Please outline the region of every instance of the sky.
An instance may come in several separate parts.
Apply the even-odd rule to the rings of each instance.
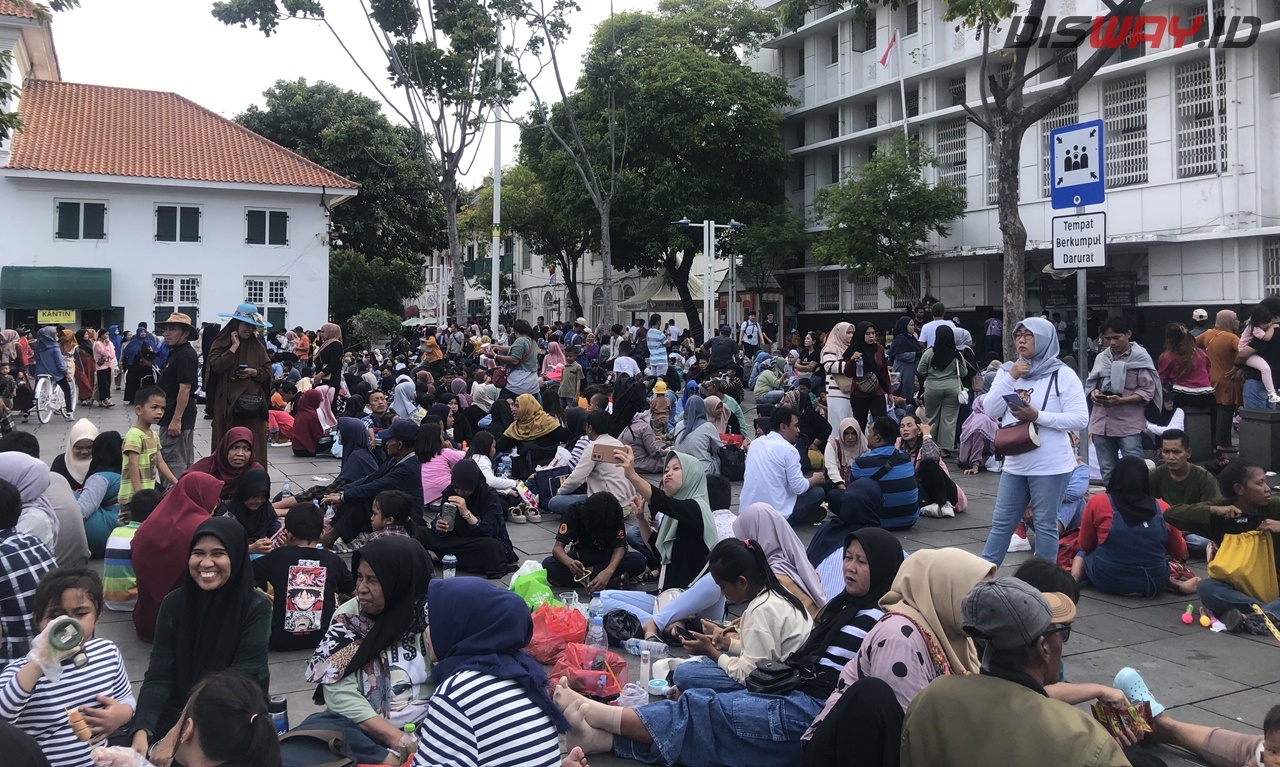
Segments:
[[[81,8],[55,14],[53,32],[64,81],[174,92],[230,119],[252,104],[264,105],[263,92],[278,80],[326,81],[382,100],[322,22],[291,19],[282,21],[277,31],[268,38],[255,27],[225,26],[211,16],[212,0],[83,0]],[[386,67],[356,0],[330,0],[325,3],[327,18],[386,95],[396,98],[382,76]],[[595,26],[609,16],[608,0],[579,0],[584,9],[570,16],[572,34],[559,55],[567,85],[576,82],[581,60]],[[486,131],[463,183],[478,185],[493,167],[492,129]],[[503,164],[514,162],[517,131],[507,126],[502,132]],[[655,10],[658,0],[614,0],[614,10]],[[533,101],[526,92],[510,110],[517,116],[526,114]],[[539,92],[549,92],[555,81],[546,73],[538,82]],[[393,120],[399,119],[385,106],[383,111]]]

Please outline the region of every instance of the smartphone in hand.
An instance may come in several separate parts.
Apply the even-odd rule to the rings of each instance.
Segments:
[[[1015,393],[1006,393],[1002,397],[1009,407],[1019,409],[1027,406],[1026,405],[1021,396]]]
[[[445,520],[447,529],[450,532],[454,530],[457,516],[459,510],[456,504],[446,502],[442,504],[441,517]]]

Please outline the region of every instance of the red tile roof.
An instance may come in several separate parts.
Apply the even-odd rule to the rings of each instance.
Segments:
[[[18,110],[25,127],[15,134],[8,167],[27,170],[218,182],[354,189],[360,186],[174,93],[38,80],[30,82],[22,91]]]
[[[20,7],[9,0],[0,0],[0,16],[8,16],[29,19],[35,19],[36,17],[33,11],[28,7]]]

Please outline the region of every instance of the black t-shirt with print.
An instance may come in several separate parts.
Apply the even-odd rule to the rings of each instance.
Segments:
[[[582,517],[582,509],[580,505],[573,505],[562,516],[562,522],[555,539],[571,550],[580,548],[591,551],[609,552],[616,548],[626,548],[624,525],[620,525],[606,539],[598,540],[583,540],[584,528]]]
[[[273,590],[272,630],[269,647],[273,651],[314,649],[323,637],[332,618],[338,594],[352,594],[355,588],[354,579],[346,563],[335,553],[320,549],[286,545],[253,560],[255,583],[266,592],[268,584]]]

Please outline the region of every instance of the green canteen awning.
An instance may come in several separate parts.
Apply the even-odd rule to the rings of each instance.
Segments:
[[[6,266],[0,268],[0,307],[8,309],[112,309],[112,269],[106,268],[42,267]]]

